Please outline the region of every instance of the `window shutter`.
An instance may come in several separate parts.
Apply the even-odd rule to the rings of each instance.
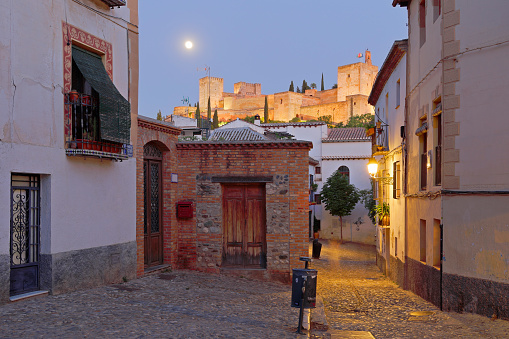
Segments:
[[[72,57],[81,72],[85,78],[91,85],[94,90],[98,92],[99,96],[99,107],[100,123],[101,139],[114,142],[123,143],[129,143],[130,139],[130,127],[131,123],[130,110],[130,103],[122,96],[113,83],[107,73],[100,57],[97,55],[73,46],[72,53]]]

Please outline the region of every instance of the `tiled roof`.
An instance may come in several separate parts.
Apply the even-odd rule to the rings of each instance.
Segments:
[[[366,135],[366,129],[363,127],[352,127],[350,128],[332,128],[328,130],[328,137],[323,139],[322,138],[322,142],[332,142],[353,141],[369,141],[372,139]]]
[[[209,140],[214,141],[257,141],[268,140],[265,136],[247,127],[243,127],[241,128],[229,128],[223,129],[225,128],[214,130]]]
[[[309,157],[309,163],[312,165],[318,165],[319,163],[319,161],[311,157]]]
[[[307,127],[325,125],[327,123],[320,121],[316,122],[298,122],[278,123],[268,123],[262,124],[259,126],[267,128],[292,126],[297,127]]]
[[[371,155],[352,155],[350,156],[326,156],[322,157],[322,161],[331,160],[360,160],[367,159],[371,158]]]

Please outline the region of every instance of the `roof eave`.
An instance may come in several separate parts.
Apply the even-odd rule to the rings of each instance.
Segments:
[[[408,48],[408,39],[404,39],[402,40],[396,40],[393,44],[376,78],[374,83],[370,94],[368,98],[368,103],[375,106],[383,89],[389,78],[399,63],[406,53]]]

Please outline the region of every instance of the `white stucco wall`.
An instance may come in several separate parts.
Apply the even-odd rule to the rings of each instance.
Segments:
[[[455,139],[455,147],[460,153],[460,162],[455,165],[455,174],[460,177],[460,189],[469,190],[509,190],[509,160],[507,149],[509,138],[506,127],[509,123],[509,116],[506,112],[509,106],[509,57],[509,43],[479,50],[474,49],[502,42],[509,40],[508,2],[502,0],[490,1],[489,6],[473,1],[460,7],[460,23],[456,28],[456,37],[460,42],[460,51],[476,50],[457,57],[456,67],[460,73],[460,80],[456,85],[456,93],[460,95],[460,103],[455,115],[460,124],[460,133]]]
[[[394,162],[399,162],[400,166],[400,198],[395,199],[393,195],[393,185],[385,185],[385,189],[386,193],[384,201],[388,203],[390,208],[390,248],[390,255],[397,257],[404,261],[405,249],[405,198],[403,192],[402,185],[404,178],[404,164],[402,156],[401,146],[403,140],[400,133],[400,127],[404,125],[405,121],[405,116],[404,111],[405,107],[406,87],[406,54],[400,61],[393,71],[386,83],[375,106],[376,112],[380,112],[380,118],[388,124],[387,131],[388,138],[389,152],[386,157],[376,156],[381,168],[385,168],[386,174],[392,177],[394,182],[397,178],[393,177]],[[397,105],[396,94],[398,81],[400,81],[400,105]],[[386,248],[378,240],[377,245],[380,251]],[[388,111],[386,111],[386,98],[388,94]],[[396,246],[396,237],[397,239],[397,249]]]
[[[44,174],[43,198],[50,199],[49,207],[42,210],[43,225],[41,226],[43,253],[54,253],[135,241],[135,203],[136,199],[135,180],[135,160],[131,158],[124,162],[66,157],[64,148],[63,59],[62,22],[66,22],[111,43],[113,47],[113,80],[122,95],[128,99],[128,67],[127,34],[124,23],[118,19],[116,24],[72,1],[47,2],[43,1],[30,1],[29,5],[23,1],[0,2],[0,193],[0,254],[9,254],[10,182],[12,172]],[[112,11],[96,5],[94,1],[84,1],[89,6],[129,19],[129,10],[125,7]],[[48,205],[47,199],[42,205]]]
[[[371,144],[368,140],[364,142],[332,142],[322,143],[323,157],[332,156],[350,156],[365,157],[364,159],[342,160],[322,160],[322,181],[319,185],[318,193],[320,192],[326,180],[341,166],[347,166],[350,171],[350,183],[360,190],[370,188],[370,181],[367,169],[368,158],[371,153]],[[350,215],[343,218],[343,240],[370,244],[374,244],[375,234],[375,228],[371,221],[367,215],[367,211],[360,201]],[[339,217],[331,216],[329,212],[325,210],[325,204],[321,204],[321,226],[320,237],[326,239],[340,239]],[[361,218],[362,223],[357,231],[357,226],[353,223]]]

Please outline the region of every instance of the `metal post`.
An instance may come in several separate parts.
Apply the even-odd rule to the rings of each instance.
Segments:
[[[303,316],[304,306],[304,302],[305,290],[306,286],[307,276],[304,276],[303,279],[302,296],[300,305],[299,316],[298,328],[297,333],[301,334],[305,334],[301,331],[302,327]],[[306,268],[307,270],[308,263],[306,260]]]

